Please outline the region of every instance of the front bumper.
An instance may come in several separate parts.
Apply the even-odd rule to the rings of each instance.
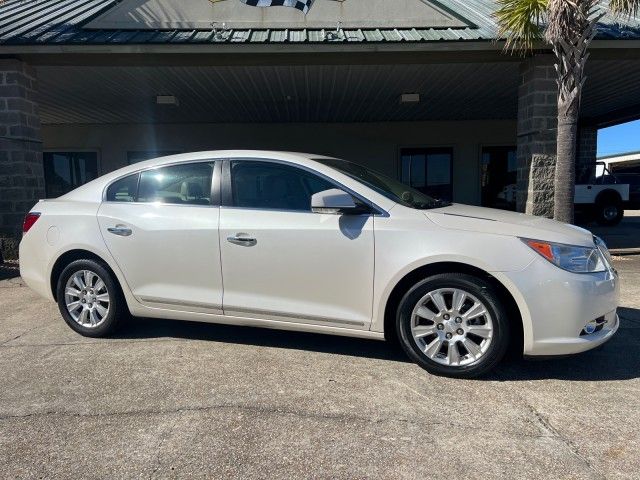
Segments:
[[[528,267],[519,272],[511,272],[506,275],[521,295],[524,336],[524,355],[529,357],[565,355],[583,352],[595,348],[609,340],[619,328],[619,319],[616,311],[619,300],[619,278],[614,270],[590,274],[574,274],[560,269],[540,257],[534,260]],[[588,334],[584,331],[586,324],[597,320],[602,324],[597,331]]]

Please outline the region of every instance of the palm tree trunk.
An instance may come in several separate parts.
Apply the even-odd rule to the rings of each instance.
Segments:
[[[575,173],[577,134],[578,112],[577,104],[575,103],[567,109],[571,111],[559,112],[558,118],[557,141],[557,151],[556,166],[554,182],[554,218],[559,221],[567,223],[573,223],[574,219]]]

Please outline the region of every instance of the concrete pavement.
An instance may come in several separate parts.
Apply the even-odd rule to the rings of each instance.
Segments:
[[[542,362],[508,361],[489,379],[466,381],[432,377],[381,342],[246,328],[156,320],[135,320],[116,338],[101,340],[84,338],[71,331],[60,318],[56,306],[36,296],[17,279],[0,281],[0,478],[176,478],[180,477],[295,478],[569,478],[574,479],[637,478],[640,468],[640,257],[615,258],[623,280],[622,322],[618,335],[600,349],[575,357]]]

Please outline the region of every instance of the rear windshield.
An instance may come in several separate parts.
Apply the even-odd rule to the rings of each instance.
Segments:
[[[335,159],[324,159],[314,159],[321,163],[337,170],[349,176],[395,202],[408,207],[416,209],[426,209],[437,208],[449,205],[451,203],[445,201],[433,198],[401,182],[383,174],[365,167],[361,165],[343,160]]]

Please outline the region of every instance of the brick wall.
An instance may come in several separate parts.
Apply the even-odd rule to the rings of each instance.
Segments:
[[[517,210],[549,217],[553,217],[553,194],[545,194],[540,191],[540,185],[534,186],[529,184],[531,165],[534,156],[541,156],[547,162],[556,155],[557,115],[557,87],[552,55],[538,55],[524,61],[521,66],[521,81],[518,93],[517,151],[518,163],[517,198]]]
[[[18,243],[21,233],[21,224],[24,216],[39,199],[44,197],[44,176],[42,162],[42,147],[40,123],[37,98],[37,81],[34,70],[23,62],[11,59],[0,59],[0,246],[4,258],[16,257]]]

